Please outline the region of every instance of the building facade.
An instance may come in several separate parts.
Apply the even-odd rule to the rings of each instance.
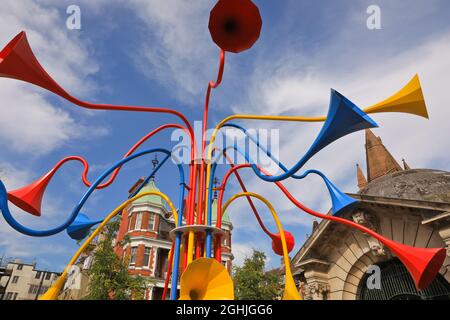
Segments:
[[[36,265],[24,263],[18,260],[12,262],[8,262],[5,269],[8,275],[8,279],[4,291],[2,300],[36,300],[56,281],[60,274],[60,273],[36,269]]]
[[[164,284],[168,267],[169,253],[172,243],[170,236],[170,232],[175,226],[175,222],[172,215],[161,198],[155,195],[147,195],[136,200],[123,210],[121,224],[116,240],[116,252],[119,256],[128,261],[130,274],[143,276],[147,281],[147,289],[145,295],[145,299],[150,300],[158,300],[162,298]],[[223,228],[226,234],[223,238],[223,263],[231,273],[232,266],[231,237],[232,225],[227,214],[223,219]],[[140,193],[155,191],[159,191],[153,177],[140,191]],[[131,195],[137,188],[145,180],[141,178],[129,191]],[[216,217],[216,200],[214,200],[213,207],[213,217]]]
[[[379,137],[375,136],[372,131],[366,130],[366,148],[367,178],[358,164],[356,171],[359,193],[349,195],[359,200],[358,204],[342,216],[369,228],[388,238],[403,244],[416,247],[447,247],[447,257],[437,277],[426,290],[417,291],[411,277],[401,262],[380,242],[352,228],[326,220],[314,223],[312,233],[291,261],[299,288],[305,299],[322,300],[328,299],[347,300],[431,299],[450,299],[450,172],[426,169],[411,169],[403,159],[403,167],[397,162],[384,145]],[[371,286],[369,283],[376,272],[381,282],[379,286]]]
[[[91,267],[93,261],[93,257],[92,252],[84,253],[77,263],[69,270],[64,286],[60,293],[58,297],[59,300],[80,300],[84,298],[88,295],[89,291],[89,284],[90,278],[89,271]]]

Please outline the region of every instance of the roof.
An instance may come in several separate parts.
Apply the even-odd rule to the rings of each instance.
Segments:
[[[450,202],[450,172],[438,170],[426,169],[413,169],[396,172],[380,177],[370,182],[367,186],[360,190],[360,195],[366,195],[386,197],[413,200],[421,200],[437,202]]]
[[[164,201],[160,196],[156,195],[146,195],[132,202],[132,204],[136,204],[149,203],[160,206],[164,206]],[[157,187],[153,179],[152,179],[139,191],[138,195],[146,192],[160,192],[160,191]]]
[[[212,206],[212,210],[211,208],[212,214],[212,222],[215,222],[217,219],[217,199],[213,199]],[[231,224],[231,221],[229,215],[227,211],[226,211],[222,213],[222,223]]]

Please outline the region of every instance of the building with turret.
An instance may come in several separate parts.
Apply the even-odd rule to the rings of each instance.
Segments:
[[[130,274],[143,276],[147,281],[147,289],[145,295],[145,299],[150,300],[158,300],[162,298],[164,284],[168,267],[169,253],[172,243],[170,236],[170,232],[175,226],[175,221],[170,211],[163,200],[159,196],[153,195],[148,195],[140,198],[133,202],[123,210],[121,223],[116,240],[116,253],[125,259],[128,259]],[[226,266],[229,272],[231,272],[232,264],[231,241],[232,225],[227,214],[225,214],[222,221],[222,228],[225,232],[223,239],[223,259],[222,263]],[[153,176],[149,181],[138,193],[156,191],[160,191],[156,184],[156,180]],[[136,183],[129,191],[130,195],[144,182],[144,178],[140,178]],[[212,212],[214,223],[217,212],[217,200],[214,199]]]
[[[403,167],[398,163],[382,142],[372,131],[367,129],[365,133],[366,175],[358,164],[356,168],[356,179],[359,191],[349,195],[359,200],[358,204],[342,215],[345,218],[367,227],[387,238],[406,245],[423,248],[436,248],[443,247],[447,249],[447,256],[436,278],[426,290],[418,291],[405,267],[391,251],[377,240],[347,226],[325,220],[314,224],[312,232],[292,260],[293,271],[300,290],[305,299],[320,300],[330,299],[343,300],[411,300],[450,299],[450,173],[442,170],[412,168],[403,160]],[[380,287],[368,285],[368,280],[375,270],[379,271]]]

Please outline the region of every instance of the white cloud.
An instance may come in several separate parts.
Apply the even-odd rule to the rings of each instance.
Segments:
[[[76,94],[88,94],[95,86],[85,78],[98,70],[98,66],[88,57],[88,47],[74,34],[68,34],[64,21],[56,9],[44,7],[30,0],[22,1],[7,0],[2,2],[2,10],[0,14],[0,46],[2,47],[20,31],[25,30],[31,45],[38,59],[49,73],[64,87]],[[86,125],[81,124],[68,112],[56,107],[46,99],[48,93],[42,89],[10,79],[0,79],[0,143],[14,151],[19,152],[39,154],[50,152],[73,138],[79,137],[81,132],[87,129]],[[99,129],[93,133],[102,135],[106,133],[105,129]]]
[[[278,59],[266,59],[271,53],[262,53],[260,58],[253,64],[258,67],[249,75],[248,95],[233,106],[234,113],[253,113],[303,115],[326,115],[329,100],[330,88],[335,88],[362,108],[369,106],[388,97],[406,84],[415,73],[419,74],[430,117],[429,120],[406,114],[376,114],[371,116],[381,127],[373,130],[375,134],[381,136],[386,146],[400,163],[403,156],[413,168],[432,168],[449,170],[448,151],[450,147],[450,141],[445,133],[450,115],[450,99],[447,88],[450,78],[450,61],[448,57],[450,50],[450,30],[439,30],[407,45],[400,43],[392,26],[381,42],[387,46],[377,48],[369,43],[370,34],[349,27],[344,20],[342,30],[337,29],[334,41],[322,45],[319,52],[313,52],[311,56],[305,56],[294,44],[278,48]],[[345,137],[329,146],[313,157],[301,171],[311,168],[322,170],[342,191],[357,192],[355,163],[365,166],[364,133],[360,132]],[[306,151],[320,129],[321,124],[266,122],[265,127],[280,129],[280,160],[290,168]],[[273,204],[280,216],[285,228],[310,233],[313,218],[298,209],[271,184],[263,182],[252,174],[248,174],[246,181],[248,189],[266,196]],[[329,195],[321,179],[311,175],[307,179],[282,181],[299,201],[320,212],[326,212],[330,207]],[[234,205],[230,213],[237,232],[245,232],[248,239],[264,236],[255,221],[246,202],[243,198],[239,203]],[[269,214],[262,207],[261,211],[272,232],[276,230]],[[346,50],[346,43],[353,43],[357,51]],[[304,235],[296,233],[296,249]],[[250,127],[254,126],[254,122],[246,122]],[[238,186],[231,191],[240,192]],[[275,257],[269,250],[268,255]]]
[[[247,113],[251,106],[263,107],[267,114],[278,114],[290,110],[289,114],[308,114],[310,109],[304,110],[304,106],[309,106],[323,102],[315,112],[316,115],[325,114],[329,96],[329,87],[334,87],[360,106],[364,107],[382,100],[401,88],[415,73],[419,73],[430,116],[429,120],[406,114],[389,114],[371,115],[381,127],[374,130],[375,134],[380,135],[389,149],[399,161],[404,156],[413,167],[426,167],[448,169],[448,152],[450,141],[442,131],[448,124],[450,98],[446,88],[450,72],[450,63],[447,57],[450,50],[450,31],[394,57],[383,57],[379,63],[372,65],[352,65],[353,73],[342,76],[331,69],[329,73],[325,70],[311,74],[297,73],[295,65],[291,66],[292,73],[288,72],[289,66],[284,66],[285,72],[266,79],[255,78],[254,83],[260,84],[250,93],[251,104],[244,103]],[[345,191],[356,191],[355,163],[365,164],[363,133],[356,133],[345,137],[329,146],[311,159],[305,168],[315,168],[323,171]],[[319,129],[317,125],[291,123],[280,125],[282,141],[281,146],[281,162],[292,164],[298,160],[313,140]],[[313,184],[308,181],[285,181],[298,194],[299,198],[323,210],[327,210],[328,198],[323,184],[318,178]],[[273,193],[273,187],[256,179],[249,185],[266,195]],[[274,197],[275,207],[285,210],[293,206],[282,197]],[[241,111],[245,108],[236,106],[236,111]],[[349,58],[348,65],[353,64]]]
[[[218,61],[219,49],[212,44],[207,26],[211,2],[206,0],[196,1],[161,0],[133,0],[130,4],[145,27],[148,34],[143,40],[142,47],[138,48],[135,60],[138,68],[143,74],[167,87],[181,100],[186,100],[190,101],[201,96],[210,78],[214,76]]]
[[[10,79],[0,79],[0,143],[4,151],[0,160],[1,178],[9,190],[24,186],[37,177],[21,167],[25,164],[14,157],[14,153],[30,157],[50,152],[76,138],[80,138],[83,131],[94,130],[94,136],[106,134],[105,128],[92,129],[81,119],[90,113],[75,108],[70,112],[56,106],[48,99],[50,95],[45,90]],[[68,33],[60,11],[42,5],[35,1],[27,0],[21,1],[7,0],[2,2],[2,9],[0,13],[0,47],[3,48],[20,30],[25,30],[32,48],[38,59],[51,75],[65,88],[77,95],[91,94],[96,87],[86,78],[99,69],[89,56],[89,49],[86,43],[80,40],[76,33]],[[35,257],[41,255],[54,256],[67,253],[67,248],[64,244],[65,234],[56,235],[53,242],[42,245],[42,239],[22,235],[13,229],[0,216],[0,248],[10,256]],[[18,221],[27,226],[42,229],[57,225],[64,219],[64,199],[55,196],[54,192],[48,192],[42,205],[46,217],[41,219],[25,213],[10,204],[10,209]]]
[[[245,259],[245,258],[250,257],[253,251],[253,249],[251,245],[240,243],[233,243],[232,248],[232,252],[234,256],[233,264],[236,265],[241,266]]]

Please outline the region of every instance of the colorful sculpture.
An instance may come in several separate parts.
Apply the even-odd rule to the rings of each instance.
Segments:
[[[64,283],[70,266],[74,264],[82,252],[108,222],[133,200],[150,193],[136,195],[150,177],[156,173],[172,154],[169,150],[157,148],[136,152],[142,143],[160,131],[173,128],[185,130],[188,134],[191,142],[189,176],[186,184],[183,165],[177,164],[180,179],[179,190],[178,213],[168,196],[161,193],[151,193],[162,197],[170,206],[176,226],[172,232],[173,240],[163,298],[166,296],[170,279],[172,288],[177,288],[179,275],[181,271],[181,299],[230,299],[234,298],[232,281],[221,263],[221,224],[222,214],[233,201],[243,196],[247,199],[258,222],[265,234],[271,239],[273,251],[284,258],[286,281],[283,299],[302,299],[292,279],[288,254],[295,245],[294,235],[284,230],[272,205],[263,196],[248,192],[238,170],[249,167],[260,179],[275,183],[292,203],[306,213],[360,230],[379,240],[403,262],[411,274],[418,289],[425,289],[436,275],[445,257],[445,250],[441,248],[414,248],[387,239],[367,228],[340,216],[358,201],[343,193],[319,170],[310,170],[297,174],[310,158],[336,140],[346,135],[363,129],[378,126],[367,114],[383,112],[403,112],[428,118],[419,80],[417,75],[401,90],[389,98],[363,110],[335,90],[331,90],[329,110],[326,117],[251,115],[232,115],[222,120],[216,127],[207,150],[205,137],[211,91],[219,86],[223,76],[226,52],[238,53],[253,46],[260,34],[262,23],[258,8],[249,0],[219,0],[211,11],[209,25],[212,39],[220,48],[219,66],[216,81],[208,84],[204,107],[203,130],[201,146],[197,149],[191,124],[183,114],[175,110],[157,107],[129,106],[90,103],[77,99],[56,83],[35,58],[24,32],[20,32],[0,53],[0,77],[16,79],[44,88],[80,107],[96,110],[124,111],[164,113],[176,116],[183,124],[166,124],[150,132],[136,143],[120,160],[98,177],[93,184],[86,179],[90,167],[83,157],[73,156],[63,159],[41,178],[25,187],[8,192],[4,184],[0,181],[0,209],[7,223],[17,231],[30,236],[41,237],[50,236],[65,230],[72,238],[80,240],[88,236],[90,228],[101,223],[85,241],[71,260],[61,276],[41,299],[56,299]],[[8,200],[30,214],[41,216],[41,202],[46,188],[58,170],[68,161],[80,161],[83,165],[82,180],[88,189],[65,222],[59,226],[48,230],[35,230],[22,225],[9,213]],[[288,168],[281,163],[241,126],[229,122],[238,119],[308,122],[324,122],[323,127],[311,146],[292,168]],[[102,221],[92,221],[80,211],[92,193],[113,183],[122,166],[135,159],[153,153],[163,153],[165,157],[131,196]],[[277,176],[271,176],[251,160],[250,155],[236,148],[249,163],[236,165],[230,162],[231,169],[226,173],[219,188],[218,208],[216,226],[212,225],[211,207],[213,186],[217,165],[215,155],[227,157],[226,150],[217,149],[214,145],[216,134],[224,127],[233,127],[240,130],[281,168],[283,173]],[[295,199],[283,185],[281,181],[290,178],[301,180],[311,173],[319,175],[323,180],[329,192],[332,203],[332,215],[322,214],[308,208]],[[265,226],[251,198],[256,198],[265,203],[272,214],[278,228],[278,233],[272,233]],[[243,192],[233,196],[222,206],[227,181],[234,172]],[[170,297],[177,300],[177,290],[172,289]],[[182,259],[182,270],[178,270]],[[183,212],[186,216],[183,226]],[[102,182],[109,176],[109,181]]]

